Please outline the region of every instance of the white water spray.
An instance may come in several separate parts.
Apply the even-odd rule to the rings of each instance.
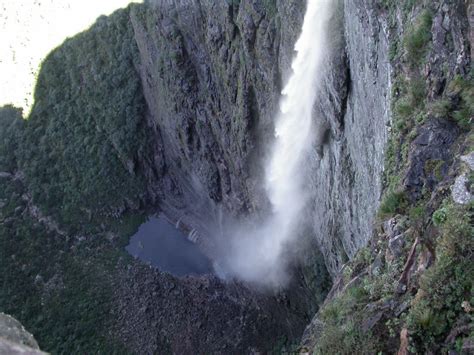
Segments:
[[[252,228],[240,228],[233,241],[226,263],[230,273],[246,281],[273,285],[280,285],[286,281],[286,273],[287,261],[284,256],[284,250],[297,236],[296,230],[300,221],[301,213],[305,205],[304,176],[302,165],[311,145],[312,111],[318,89],[323,62],[327,47],[326,43],[327,27],[331,12],[331,0],[308,0],[307,9],[301,35],[295,46],[297,53],[292,65],[293,73],[282,93],[280,108],[275,127],[275,140],[271,158],[266,167],[266,188],[273,210],[271,216],[260,226]]]

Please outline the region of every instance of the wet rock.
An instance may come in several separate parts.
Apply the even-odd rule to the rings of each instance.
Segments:
[[[264,146],[272,138],[273,118],[278,106],[282,82],[289,72],[295,41],[300,32],[305,8],[304,2],[278,2],[273,6],[264,6],[259,1],[224,2],[198,1],[151,2],[131,10],[131,19],[141,59],[140,75],[149,113],[147,120],[154,133],[154,158],[152,162],[145,157],[140,158],[149,178],[148,194],[151,200],[156,200],[172,220],[182,218],[182,222],[208,238],[227,219],[244,216],[267,203],[259,180],[262,176],[261,159]]]
[[[333,277],[339,272],[344,262],[353,257],[360,248],[365,246],[371,235],[374,218],[381,192],[384,157],[383,151],[388,138],[388,127],[390,123],[390,95],[391,90],[390,69],[388,54],[388,34],[385,28],[384,17],[375,11],[371,2],[346,0],[344,4],[344,13],[332,20],[331,41],[336,48],[325,67],[327,72],[321,74],[324,78],[324,88],[318,97],[315,107],[315,130],[314,137],[318,135],[316,129],[328,129],[323,138],[315,142],[314,152],[308,160],[308,167],[310,171],[311,211],[307,214],[313,222],[314,234],[323,251],[328,269]]]

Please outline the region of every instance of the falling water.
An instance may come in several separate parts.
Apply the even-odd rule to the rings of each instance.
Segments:
[[[280,111],[276,118],[275,129],[275,139],[271,157],[266,166],[266,188],[273,210],[271,216],[258,227],[239,231],[233,243],[227,262],[230,273],[247,281],[277,285],[285,281],[286,262],[283,253],[287,245],[295,240],[297,236],[296,229],[300,221],[301,213],[305,205],[304,172],[302,165],[311,144],[312,114],[314,102],[317,94],[326,46],[327,26],[331,8],[331,0],[308,0],[301,36],[295,46],[297,54],[292,64],[293,73],[282,93],[280,104]]]

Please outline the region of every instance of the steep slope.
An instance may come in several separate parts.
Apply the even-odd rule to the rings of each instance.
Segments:
[[[129,12],[122,9],[108,18],[103,17],[89,30],[70,39],[50,54],[42,65],[35,91],[35,102],[24,128],[22,143],[15,152],[20,169],[24,174],[33,198],[46,212],[54,215],[66,224],[73,225],[101,215],[121,214],[126,208],[135,208],[144,197],[145,182],[137,164],[138,156],[149,155],[148,142],[149,138],[143,118],[146,106],[136,68],[138,61],[138,51],[133,39],[133,32],[129,24]]]
[[[468,4],[462,1],[376,2],[345,1],[346,37],[351,77],[366,95],[361,109],[389,119],[387,131],[379,127],[372,135],[376,137],[385,131],[389,139],[386,151],[383,179],[384,194],[376,219],[369,218],[365,223],[375,221],[372,228],[369,223],[358,242],[370,241],[368,246],[359,250],[349,263],[344,264],[324,305],[305,332],[302,343],[304,349],[320,353],[425,353],[472,353],[472,281],[474,277],[472,258],[474,252],[472,218],[472,158],[473,79],[471,65],[472,32]],[[377,190],[382,186],[381,175],[375,175],[376,185],[368,179],[366,188]],[[371,81],[361,79],[366,70],[384,73]],[[385,47],[383,54],[369,51],[381,45]],[[358,62],[361,53],[370,57],[364,62]],[[353,40],[364,28],[366,36]],[[367,211],[376,211],[376,199]],[[379,167],[368,164],[367,168],[380,171]],[[355,216],[365,216],[363,211]]]
[[[299,32],[305,4],[294,2],[265,5],[261,2],[244,0],[239,2],[198,2],[177,1],[174,6],[159,2],[132,10],[132,21],[141,58],[140,72],[149,110],[149,121],[155,132],[154,146],[155,156],[160,156],[160,171],[151,188],[161,206],[169,216],[195,228],[206,237],[222,233],[227,218],[257,213],[265,203],[260,181],[262,172],[261,161],[265,146],[270,136],[283,79],[288,71],[294,43]]]
[[[373,9],[375,4],[364,1],[339,2],[339,12],[333,21],[332,34],[332,47],[328,54],[323,91],[316,101],[314,114],[315,126],[314,156],[310,163],[308,189],[311,195],[311,203],[307,216],[310,221],[314,236],[325,257],[327,267],[333,277],[337,274],[344,262],[353,257],[357,250],[366,244],[369,238],[373,220],[381,194],[384,150],[388,137],[390,114],[391,69],[388,58],[388,48],[389,44],[387,30]]]
[[[228,223],[266,212],[268,206],[261,182],[267,143],[272,139],[273,121],[281,89],[289,74],[293,45],[300,31],[305,5],[304,1],[150,1],[121,10],[57,48],[45,61],[38,81],[32,113],[25,122],[12,106],[0,109],[0,263],[0,308],[17,317],[36,334],[43,349],[59,352],[154,352],[166,350],[177,353],[269,351],[296,341],[326,292],[328,271],[336,282],[325,304],[305,332],[303,346],[320,353],[433,352],[469,348],[468,335],[472,328],[472,142],[473,90],[471,65],[472,15],[467,17],[467,3],[461,0],[412,1],[352,0],[333,2],[339,8],[331,22],[332,45],[327,52],[322,91],[314,106],[313,153],[306,165],[310,203],[302,219],[312,244],[300,246],[295,252],[305,254],[288,291],[263,295],[239,283],[224,283],[213,276],[179,279],[144,266],[127,256],[122,248],[146,214],[161,211],[194,237],[208,255],[216,253],[215,238],[225,238]]]

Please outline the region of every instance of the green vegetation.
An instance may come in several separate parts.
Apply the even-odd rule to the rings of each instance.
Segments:
[[[17,318],[34,334],[41,348],[52,353],[70,354],[125,353],[121,345],[111,336],[113,292],[120,277],[122,261],[130,260],[123,248],[128,238],[142,221],[142,216],[127,212],[118,219],[111,212],[128,204],[137,205],[146,184],[138,163],[138,156],[148,155],[149,143],[144,111],[145,105],[139,76],[136,70],[138,53],[133,37],[128,8],[99,19],[91,29],[69,40],[51,53],[43,63],[36,87],[34,108],[27,119],[23,119],[21,110],[8,106],[0,108],[0,230],[0,310]],[[68,236],[62,235],[47,223],[40,223],[30,210],[33,204],[39,206],[42,213],[52,218]]]
[[[9,172],[14,172],[17,164],[15,154],[21,141],[21,134],[24,125],[24,121],[22,118],[22,111],[12,106],[5,106],[0,108],[0,171]]]
[[[405,209],[407,205],[407,201],[405,193],[402,191],[393,191],[386,194],[383,199],[380,207],[379,212],[380,216],[390,216],[396,213],[402,213]]]
[[[438,227],[445,223],[447,219],[447,211],[445,207],[442,207],[433,213],[432,220],[435,226],[439,226]]]
[[[431,40],[432,14],[430,10],[424,10],[417,19],[412,27],[407,30],[407,36],[405,36],[403,43],[405,48],[408,62],[414,67],[418,66],[423,60],[426,54],[428,46]]]
[[[445,340],[447,334],[455,325],[468,324],[473,321],[462,306],[463,302],[474,304],[474,291],[472,283],[474,279],[474,267],[472,260],[474,253],[474,229],[472,224],[473,212],[473,206],[463,207],[448,203],[433,215],[433,219],[441,227],[440,237],[437,243],[435,264],[424,273],[420,279],[418,293],[408,314],[407,319],[408,328],[412,336],[413,346],[420,352],[426,352],[434,348]]]
[[[472,127],[472,118],[474,115],[474,74],[472,70],[466,77],[456,76],[449,84],[447,90],[447,95],[456,98],[458,98],[459,102],[452,115],[461,128],[468,130]]]
[[[120,344],[114,342],[108,334],[112,319],[110,315],[113,290],[113,280],[118,279],[120,271],[116,266],[120,259],[129,257],[122,251],[129,235],[133,233],[142,220],[142,216],[130,216],[119,221],[104,218],[107,229],[117,236],[112,244],[101,234],[89,236],[80,241],[75,237],[66,237],[50,230],[34,218],[29,210],[29,201],[25,198],[28,192],[22,180],[10,176],[0,177],[0,270],[0,311],[10,314],[21,321],[35,336],[42,349],[54,353],[126,353]],[[29,124],[21,118],[21,111],[10,106],[0,109],[0,171],[11,174],[18,170],[15,151],[21,148],[24,126]]]
[[[29,190],[44,212],[55,216],[67,226],[101,215],[110,214],[118,208],[124,206],[126,201],[136,204],[144,188],[143,176],[137,173],[137,157],[147,152],[149,140],[144,115],[145,103],[141,88],[139,76],[136,71],[138,51],[136,47],[127,9],[118,11],[108,18],[102,16],[91,29],[68,40],[60,47],[53,51],[43,63],[35,92],[35,103],[27,120],[16,152],[19,168],[25,175]]]
[[[444,118],[448,116],[451,110],[452,106],[450,101],[446,98],[430,103],[429,110],[431,114],[438,118]]]
[[[400,278],[405,268],[409,251],[415,240],[416,230],[426,216],[426,210],[423,204],[410,208],[404,251],[401,257],[394,259],[387,259],[383,257],[380,265],[375,272],[372,265],[376,264],[374,253],[377,249],[386,250],[388,246],[382,238],[378,241],[376,250],[365,248],[360,251],[344,270],[344,283],[347,288],[324,307],[320,313],[320,320],[324,322],[324,328],[315,350],[317,354],[333,353],[337,354],[391,352],[394,346],[399,346],[398,340],[401,329],[407,329],[409,336],[409,350],[413,353],[445,353],[449,350],[460,346],[470,333],[461,332],[447,343],[446,340],[452,329],[472,324],[472,317],[467,309],[474,303],[473,291],[474,267],[472,260],[474,253],[474,228],[472,223],[474,206],[466,206],[456,205],[447,199],[431,217],[439,229],[439,235],[436,240],[436,249],[432,251],[436,258],[432,266],[418,276],[415,272],[411,279],[412,288],[417,290],[416,294],[409,293],[397,294],[395,281]],[[368,324],[374,315],[384,308],[387,321],[380,323],[368,333],[362,332],[361,325]],[[385,309],[384,304],[406,304],[407,311],[396,315]],[[423,241],[415,251],[418,261],[423,251],[432,250],[430,246],[433,241]],[[399,219],[399,225],[405,224]]]
[[[326,306],[321,313],[321,319],[325,324],[323,333],[314,350],[314,354],[369,354],[376,353],[377,345],[370,332],[364,332],[361,327],[361,323],[363,318],[364,308],[368,301],[368,295],[363,287],[353,286],[346,290],[346,292]]]
[[[80,242],[76,238],[64,237],[50,231],[30,215],[27,209],[27,202],[21,198],[26,191],[20,181],[0,179],[0,230],[0,311],[10,314],[21,321],[34,335],[42,349],[55,354],[81,353],[85,354],[104,353],[125,353],[124,349],[110,337],[109,333],[113,318],[110,316],[112,296],[114,289],[113,280],[119,278],[120,269],[115,267],[120,259],[126,255],[121,251],[124,243],[123,239],[118,239],[116,245],[112,245],[102,234],[86,238]]]
[[[473,206],[456,205],[450,199],[448,185],[439,184],[434,188],[425,185],[416,201],[409,200],[403,184],[404,174],[410,163],[409,154],[417,148],[411,144],[418,135],[419,127],[432,120],[452,120],[465,132],[471,129],[474,106],[473,73],[458,75],[446,72],[446,84],[443,91],[435,94],[425,70],[430,48],[433,14],[427,1],[405,1],[401,3],[381,1],[391,17],[391,25],[395,27],[401,16],[403,22],[413,24],[405,30],[404,38],[392,40],[389,56],[397,72],[393,82],[392,101],[393,124],[390,139],[386,151],[385,192],[378,214],[377,228],[369,247],[363,249],[344,267],[343,282],[346,289],[320,310],[320,318],[325,325],[315,350],[318,353],[394,353],[401,345],[400,338],[403,329],[410,353],[448,353],[451,349],[460,352],[462,345],[472,333],[472,318],[474,266],[472,260],[474,255]],[[452,184],[452,177],[445,172],[456,167],[452,162],[433,158],[424,162],[424,172],[428,180]],[[453,149],[463,154],[473,148],[473,133],[462,134]],[[369,323],[380,313],[381,317],[366,338],[358,341],[360,325]],[[385,222],[397,220],[397,234],[388,234]],[[359,349],[357,341],[367,342],[368,349]],[[387,305],[394,305],[398,308],[388,310]]]
[[[386,150],[385,179],[387,190],[391,194],[398,189],[402,173],[407,163],[411,142],[417,135],[417,128],[424,123],[428,117],[427,106],[432,110],[436,109],[439,113],[442,108],[440,104],[436,105],[427,104],[427,86],[426,79],[420,73],[425,60],[431,38],[432,13],[430,9],[425,9],[417,16],[412,27],[407,29],[403,40],[393,39],[391,60],[402,60],[410,68],[405,76],[399,75],[395,77],[392,92],[392,102],[393,122],[391,136]],[[382,208],[381,214],[386,215],[394,213],[394,204],[398,201],[392,196],[386,196],[390,206]],[[405,15],[412,10],[417,1],[404,2],[403,8]],[[397,15],[395,5],[390,11],[392,17]],[[403,50],[404,56],[400,56],[399,50]]]

